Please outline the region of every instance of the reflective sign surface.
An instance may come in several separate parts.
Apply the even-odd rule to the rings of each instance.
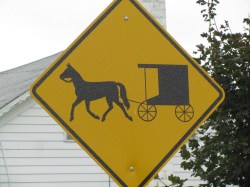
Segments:
[[[181,147],[217,107],[222,101],[224,97],[223,91],[208,75],[155,20],[137,1],[129,0],[116,0],[57,58],[57,60],[32,84],[31,93],[34,98],[95,161],[121,186],[145,186]]]

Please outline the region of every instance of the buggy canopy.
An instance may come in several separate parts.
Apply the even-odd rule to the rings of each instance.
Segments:
[[[188,74],[188,69],[187,65],[179,65],[147,64],[138,64],[139,69],[140,68],[157,68],[158,70],[159,95],[149,99],[146,98],[146,100],[147,104],[154,105],[188,105],[189,103],[189,95]],[[146,79],[146,74],[144,78]],[[147,90],[144,91],[147,92]]]

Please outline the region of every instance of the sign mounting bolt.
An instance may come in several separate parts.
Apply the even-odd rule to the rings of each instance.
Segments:
[[[132,165],[130,168],[131,173],[132,172],[134,171],[134,167]]]
[[[128,19],[128,16],[125,16],[124,19],[126,21],[128,21],[129,17]]]

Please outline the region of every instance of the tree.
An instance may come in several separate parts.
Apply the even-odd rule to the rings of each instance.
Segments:
[[[181,177],[175,176],[172,174],[167,177],[168,178],[160,177],[158,174],[154,179],[154,180],[158,180],[161,184],[161,186],[168,187],[182,187],[187,180],[188,179],[183,179],[179,178]],[[157,185],[156,187],[158,187]]]
[[[225,101],[223,103],[211,117],[207,120],[196,134],[181,150],[181,154],[184,160],[181,165],[184,169],[193,170],[193,175],[199,177],[207,182],[206,186],[223,186],[231,184],[243,187],[249,186],[250,182],[250,145],[249,147],[250,139],[250,73],[250,36],[246,28],[242,33],[232,33],[228,21],[218,27],[215,19],[216,15],[216,5],[220,2],[217,0],[199,0],[196,2],[205,8],[201,11],[205,21],[210,24],[207,32],[200,35],[207,40],[207,44],[199,44],[195,53],[196,59],[223,88],[226,95]],[[249,19],[245,19],[243,23],[250,25]]]

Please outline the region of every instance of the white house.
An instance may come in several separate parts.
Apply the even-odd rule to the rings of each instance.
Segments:
[[[25,65],[8,71],[0,72],[0,187],[76,187],[80,186],[89,187],[112,187],[117,186],[99,166],[73,141],[69,138],[61,127],[30,97],[29,90],[30,85],[56,58],[60,53],[53,55]],[[183,178],[188,178],[185,186],[196,186],[203,182],[196,178],[191,177],[191,173],[180,168],[181,157],[177,154],[160,173],[160,177],[165,177],[172,173]],[[140,0],[143,4],[157,19],[162,24],[166,27],[165,18],[165,0]],[[151,182],[150,186],[163,186],[161,181],[156,180]]]

